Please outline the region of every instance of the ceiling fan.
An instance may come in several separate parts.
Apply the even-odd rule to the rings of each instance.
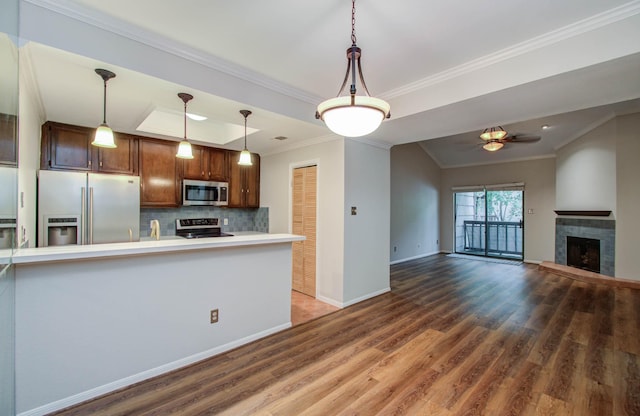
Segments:
[[[521,134],[508,134],[502,127],[498,126],[485,129],[480,135],[480,137],[484,142],[483,149],[493,152],[499,150],[507,143],[533,143],[538,141],[542,138],[540,136],[536,136]]]

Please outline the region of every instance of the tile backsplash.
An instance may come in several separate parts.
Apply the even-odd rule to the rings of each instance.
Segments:
[[[268,232],[269,227],[268,222],[268,208],[264,207],[251,209],[210,207],[190,207],[172,208],[141,208],[140,213],[140,237],[148,237],[150,234],[150,222],[153,218],[159,220],[161,235],[166,236],[175,235],[175,220],[187,218],[219,218],[223,232],[248,231]],[[224,225],[224,218],[228,219],[228,225]]]

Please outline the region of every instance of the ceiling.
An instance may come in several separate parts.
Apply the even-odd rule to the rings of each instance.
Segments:
[[[444,0],[391,2],[383,0],[357,1],[355,34],[362,54],[363,71],[370,93],[391,102],[391,119],[362,141],[384,147],[417,141],[443,168],[551,156],[556,149],[617,114],[640,112],[640,1],[608,0],[521,1],[507,0],[460,3]],[[47,28],[36,22],[25,28],[27,38],[35,41],[25,47],[34,84],[46,119],[88,126],[102,122],[102,81],[92,70],[101,66],[116,72],[117,77],[109,82],[107,122],[116,130],[174,139],[183,137],[182,102],[176,94],[183,91],[195,95],[187,110],[210,117],[206,123],[188,121],[188,137],[194,141],[240,150],[244,131],[240,109],[250,108],[248,148],[263,155],[336,138],[314,117],[315,105],[336,94],[346,70],[346,49],[350,45],[351,3],[346,0],[243,2],[193,0],[178,2],[111,0],[23,0],[26,19],[39,8],[132,39],[149,47],[165,51],[228,77],[228,85],[216,84],[217,77],[202,78],[186,64],[182,79],[159,76],[163,68],[141,71],[135,56],[119,55],[114,45],[100,45],[105,50],[111,48],[110,54],[80,53],[63,52],[65,44],[77,45],[72,28]],[[485,126],[502,125],[508,132],[539,135],[543,138],[535,144],[512,144],[493,154],[480,150],[478,135]],[[166,133],[141,133],[141,125],[150,114],[159,111],[166,115],[163,123]],[[56,39],[67,29],[69,39]],[[543,123],[552,127],[541,132]]]

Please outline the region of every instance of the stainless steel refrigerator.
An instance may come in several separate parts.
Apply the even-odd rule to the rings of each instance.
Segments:
[[[139,241],[140,195],[140,186],[139,177],[135,176],[99,174],[90,173],[40,170],[38,176],[38,246],[66,245],[71,244],[90,244]]]

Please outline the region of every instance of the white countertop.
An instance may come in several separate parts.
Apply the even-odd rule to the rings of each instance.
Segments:
[[[153,240],[145,238],[138,242],[85,245],[69,245],[20,249],[16,251],[12,257],[12,264],[22,264],[96,258],[150,254],[154,253],[234,247],[281,243],[305,240],[304,236],[289,234],[273,234],[249,232],[234,232],[234,236],[191,239],[178,238],[165,236],[158,240]]]

